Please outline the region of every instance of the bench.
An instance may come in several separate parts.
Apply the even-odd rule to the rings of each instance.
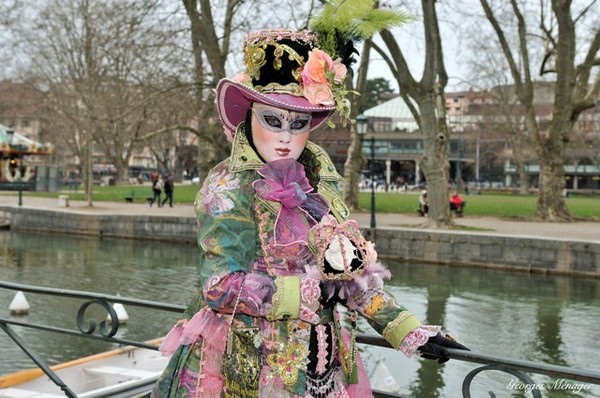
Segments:
[[[146,192],[137,191],[133,190],[131,191],[130,191],[129,195],[124,197],[125,202],[128,203],[133,203],[135,198],[140,198],[145,197],[145,200],[150,204],[153,198],[152,196],[147,196]]]

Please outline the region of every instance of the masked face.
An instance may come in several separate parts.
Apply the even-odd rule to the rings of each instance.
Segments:
[[[297,160],[304,149],[308,140],[310,130],[311,114],[284,110],[271,106],[259,103],[255,103],[252,108],[252,138],[255,146],[260,156],[267,162],[281,159],[290,158]]]

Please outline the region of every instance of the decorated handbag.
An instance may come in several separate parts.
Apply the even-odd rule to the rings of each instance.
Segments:
[[[244,284],[243,280],[240,288],[229,323],[226,349],[223,358],[222,372],[225,378],[225,392],[224,396],[228,398],[258,398],[259,378],[262,366],[262,360],[260,347],[261,339],[258,327],[251,327],[233,328],[233,322]]]

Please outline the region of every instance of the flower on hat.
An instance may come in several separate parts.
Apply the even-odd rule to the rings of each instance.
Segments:
[[[350,103],[346,97],[348,91],[344,89],[344,84],[347,73],[347,69],[340,59],[332,60],[331,56],[324,51],[314,47],[309,53],[308,59],[304,65],[302,71],[303,95],[312,105],[321,105],[330,106],[335,105],[343,122],[349,117],[350,111]]]
[[[309,57],[302,71],[302,79],[305,86],[313,84],[321,84],[328,83],[327,72],[333,69],[334,62],[328,54],[320,49],[314,48],[309,53]]]
[[[343,83],[347,73],[347,68],[342,62],[339,58],[333,61],[334,81],[336,83]]]
[[[303,93],[305,98],[311,103],[315,105],[319,104],[322,105],[330,106],[335,104],[333,94],[328,84],[326,83],[324,84],[315,84],[305,85]]]

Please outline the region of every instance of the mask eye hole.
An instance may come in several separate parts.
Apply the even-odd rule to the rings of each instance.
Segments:
[[[267,125],[268,125],[275,128],[280,128],[282,127],[282,123],[280,119],[274,116],[270,115],[264,115],[263,118]]]
[[[293,121],[290,126],[292,130],[303,130],[307,125],[309,121],[308,119],[297,119]]]

